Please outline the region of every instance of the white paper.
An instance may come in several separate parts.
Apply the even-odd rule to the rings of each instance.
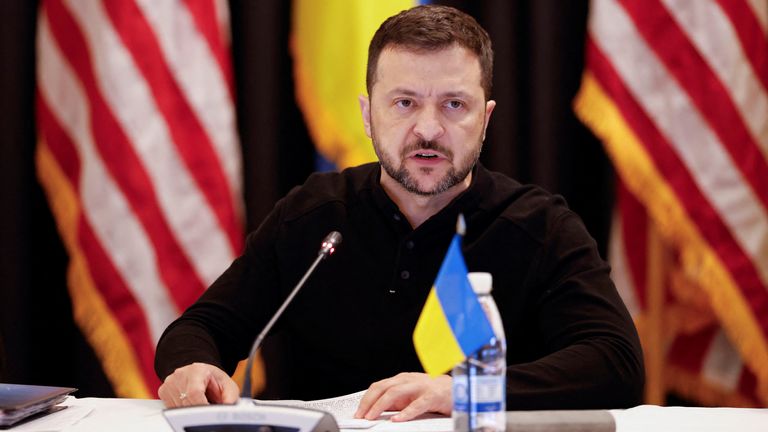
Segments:
[[[66,400],[62,405],[68,405],[66,408],[17,425],[8,430],[15,432],[38,432],[59,431],[76,423],[87,416],[94,409],[90,407],[78,406],[71,406]]]
[[[403,422],[382,421],[370,430],[372,432],[449,432],[453,431],[453,422],[451,418],[436,414],[424,414],[412,420]],[[387,418],[395,413],[388,413]]]
[[[369,429],[373,432],[403,431],[416,432],[437,432],[452,431],[453,425],[451,418],[433,414],[426,414],[408,422],[393,422],[388,419],[396,412],[385,412],[376,420],[357,419],[353,418],[365,391],[338,397],[311,401],[289,400],[265,401],[257,400],[258,403],[295,406],[299,407],[323,410],[332,414],[336,420],[340,429],[344,430]]]
[[[355,419],[353,417],[366,390],[355,393],[332,398],[308,401],[294,400],[255,400],[256,403],[266,404],[285,405],[321,410],[328,412],[333,415],[337,422],[340,429],[366,429],[375,426],[380,420]]]

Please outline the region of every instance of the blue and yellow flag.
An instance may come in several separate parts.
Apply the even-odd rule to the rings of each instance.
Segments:
[[[417,4],[417,0],[396,0],[378,1],[356,0],[293,0],[292,7],[291,51],[293,58],[296,97],[317,150],[323,158],[340,169],[378,160],[370,140],[365,134],[358,100],[358,96],[366,93],[365,79],[366,75],[368,46],[374,33],[385,19]]]
[[[467,269],[461,251],[461,236],[457,233],[453,239],[416,325],[413,336],[414,346],[424,369],[430,375],[438,375],[444,373],[489,342],[495,334],[467,278]]]

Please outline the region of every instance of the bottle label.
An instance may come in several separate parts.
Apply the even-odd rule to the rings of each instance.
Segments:
[[[471,401],[474,412],[484,412],[505,411],[505,376],[490,376],[474,376],[471,380],[472,384]],[[470,398],[467,387],[467,376],[459,376],[453,378],[453,407],[454,411],[463,412],[468,412]]]

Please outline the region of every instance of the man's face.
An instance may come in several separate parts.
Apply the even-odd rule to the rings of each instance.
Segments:
[[[495,106],[495,101],[485,101],[479,62],[474,54],[462,47],[454,45],[441,51],[420,53],[397,47],[386,48],[380,53],[376,73],[376,79],[369,98],[361,96],[360,101],[366,132],[373,142],[374,148],[386,175],[392,178],[409,192],[425,196],[440,194],[466,179],[479,156],[490,114]]]

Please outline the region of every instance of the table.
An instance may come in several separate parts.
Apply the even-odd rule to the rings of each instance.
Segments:
[[[154,400],[108,398],[78,398],[70,397],[65,403],[69,408],[12,429],[11,432],[50,431],[79,432],[101,432],[105,431],[118,432],[172,432],[162,415],[162,401]],[[666,407],[644,405],[629,409],[608,411],[614,420],[617,432],[653,431],[658,432],[668,431],[673,432],[718,432],[722,431],[751,432],[768,432],[768,409],[712,408]],[[414,422],[400,423],[383,422],[365,431],[377,432],[388,431],[407,431],[446,432],[451,430],[451,418],[431,418]],[[80,418],[70,425],[70,420]]]

